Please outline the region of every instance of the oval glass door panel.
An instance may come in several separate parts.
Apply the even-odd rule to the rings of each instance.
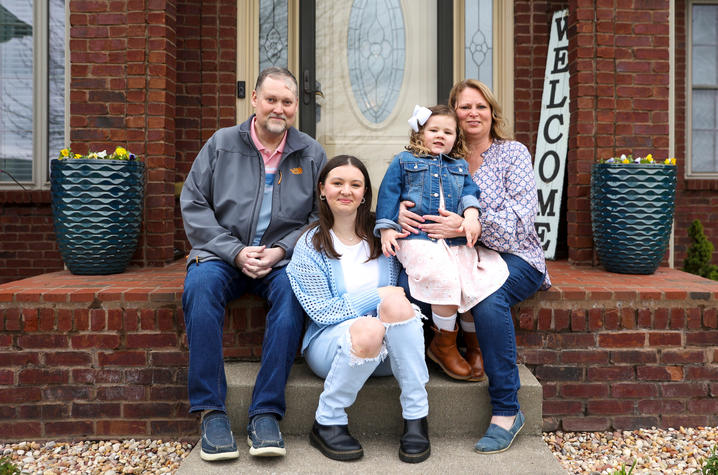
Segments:
[[[338,0],[316,0],[316,77],[325,96],[316,98],[321,111],[321,117],[316,123],[316,138],[321,143],[329,157],[339,154],[355,155],[367,165],[375,193],[392,158],[408,144],[410,129],[407,122],[416,104],[431,105],[436,104],[436,46],[437,42],[436,27],[437,0],[366,1]]]
[[[405,27],[400,2],[396,0],[370,1],[365,0],[355,0],[352,5],[349,18],[347,41],[347,58],[351,88],[359,110],[368,121],[377,125],[387,119],[397,103],[404,75],[405,61]]]

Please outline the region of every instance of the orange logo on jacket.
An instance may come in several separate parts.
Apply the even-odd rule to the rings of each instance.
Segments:
[[[292,168],[291,167],[290,172],[295,175],[299,175],[303,173],[303,169],[300,167],[295,167],[297,168]]]

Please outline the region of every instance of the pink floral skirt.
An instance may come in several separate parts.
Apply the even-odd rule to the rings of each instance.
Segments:
[[[413,298],[429,304],[456,305],[459,312],[467,311],[501,287],[508,277],[509,273],[506,263],[497,252],[478,245],[474,248],[463,245],[449,246],[444,239],[434,241],[423,239],[405,239],[400,241],[397,256],[407,272],[410,291]]]

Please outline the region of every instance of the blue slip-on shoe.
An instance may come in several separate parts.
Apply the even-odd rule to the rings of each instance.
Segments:
[[[202,460],[208,461],[212,461],[236,459],[239,455],[227,415],[223,412],[219,411],[212,411],[203,417],[201,425],[202,432],[200,456]]]
[[[253,456],[284,456],[286,453],[285,445],[279,427],[279,422],[274,414],[260,414],[253,417],[248,425],[247,430],[248,433],[247,442],[250,448],[249,453]]]
[[[475,451],[482,454],[492,454],[502,452],[508,449],[521,429],[522,429],[525,423],[525,418],[522,412],[519,411],[512,426],[509,431],[491,423],[485,434],[475,445]]]

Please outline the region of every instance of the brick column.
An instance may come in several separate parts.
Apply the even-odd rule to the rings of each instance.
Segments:
[[[591,263],[593,252],[590,211],[590,166],[598,159],[624,153],[644,156],[650,152],[658,159],[666,158],[668,151],[668,121],[669,47],[668,0],[603,1],[571,0],[569,4],[569,58],[571,70],[571,120],[567,169],[569,177],[567,212],[569,260],[575,263]]]
[[[147,167],[147,179],[144,220],[138,249],[133,259],[133,265],[162,265],[173,258],[173,229],[171,225],[174,209],[173,189],[175,148],[174,133],[176,62],[175,35],[176,9],[175,0],[96,0],[92,2],[71,0],[69,4],[70,14],[70,108],[71,146],[77,151],[112,149],[117,145],[124,145],[142,159]]]
[[[176,168],[173,180],[178,184],[184,181],[198,152],[206,141],[218,128],[236,125],[237,14],[236,0],[204,0],[199,8],[199,2],[191,0],[178,1],[177,24],[177,75]],[[190,250],[185,236],[179,207],[177,202],[174,216],[175,224],[174,247],[185,252]],[[248,83],[248,89],[254,87]]]

